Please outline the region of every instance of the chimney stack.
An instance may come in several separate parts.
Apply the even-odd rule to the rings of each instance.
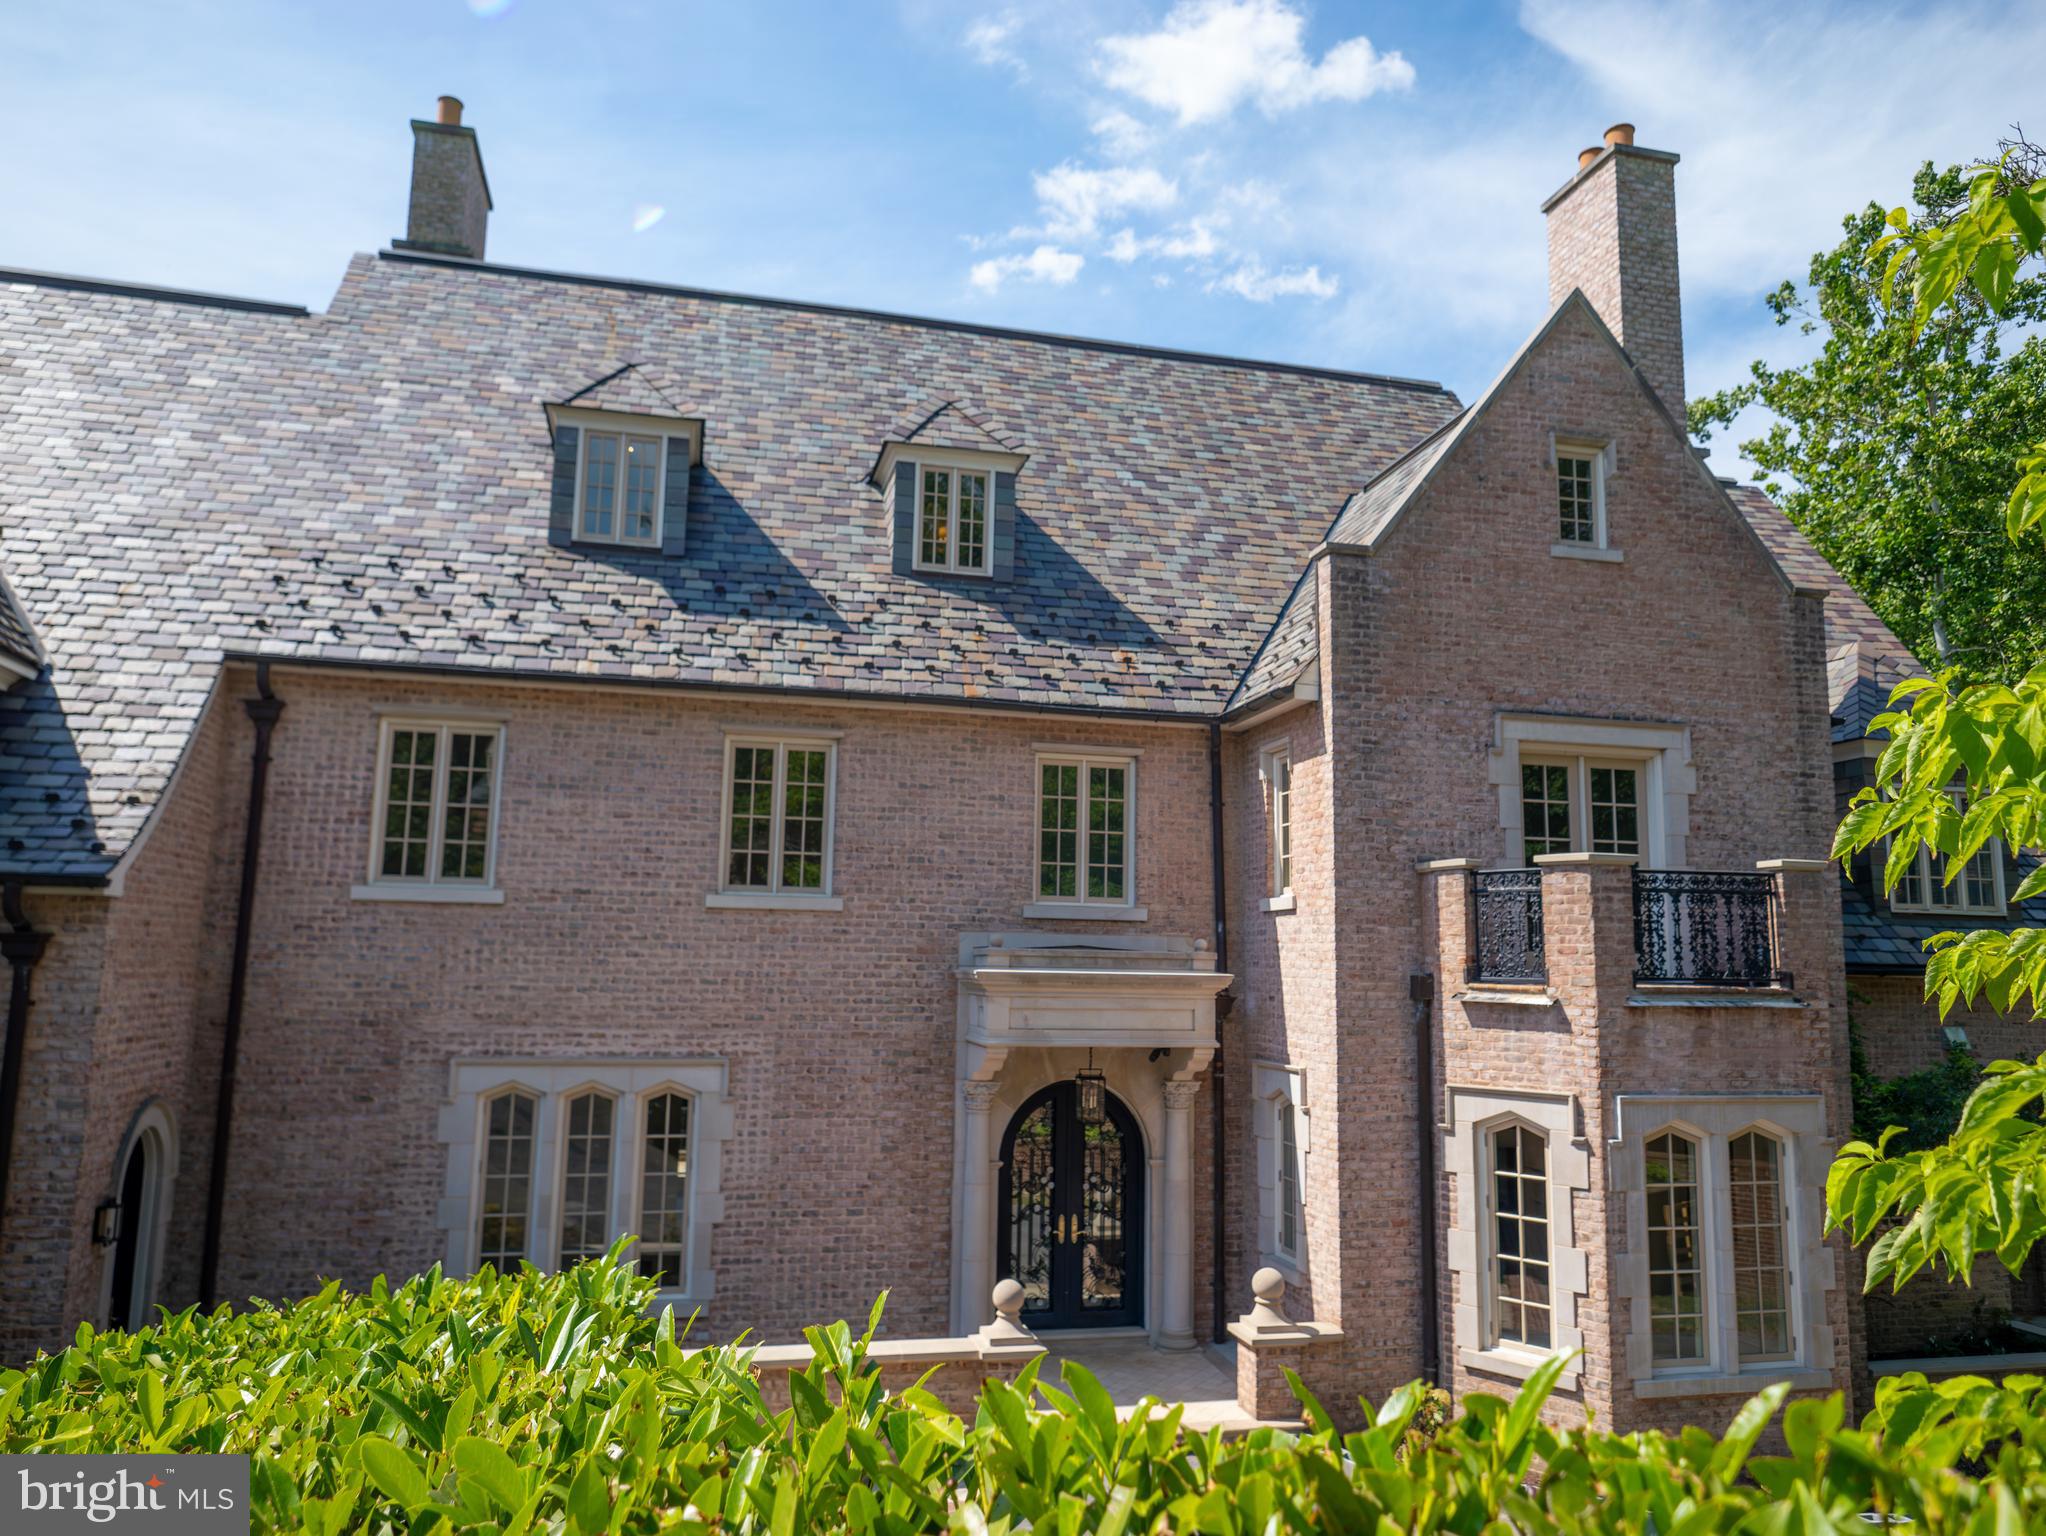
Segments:
[[[1548,226],[1549,294],[1552,308],[1574,289],[1581,290],[1681,426],[1685,421],[1684,372],[1674,187],[1675,153],[1636,147],[1634,125],[1620,122],[1605,130],[1603,146],[1581,151],[1577,172],[1543,204]]]
[[[436,121],[413,120],[414,150],[406,236],[393,242],[393,248],[482,260],[485,254],[487,219],[493,205],[474,128],[461,126],[463,103],[452,95],[438,97]]]

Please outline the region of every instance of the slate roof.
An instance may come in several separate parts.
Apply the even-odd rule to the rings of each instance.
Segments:
[[[18,665],[31,671],[39,669],[43,658],[32,626],[4,574],[0,574],[0,653]]]
[[[1458,410],[1440,386],[391,253],[354,258],[329,311],[166,296],[111,284],[0,272],[0,555],[53,663],[44,678],[0,697],[0,873],[103,876],[158,803],[226,655],[300,660],[1208,717],[1224,708],[1345,496]],[[703,419],[705,458],[692,483],[687,557],[546,543],[550,459],[544,404],[567,402]],[[882,442],[935,418],[947,437],[970,427],[1031,456],[1018,485],[1017,578],[1007,583],[894,575],[887,507],[866,477]]]
[[[1922,973],[1925,963],[1924,941],[1939,932],[1990,929],[2007,931],[2015,926],[2046,926],[2046,898],[2037,898],[2011,906],[2004,918],[1893,913],[1886,898],[1843,876],[1841,881],[1846,969],[1853,973]],[[2016,879],[2036,867],[2038,860],[2030,857],[2018,860],[2018,876],[2007,876],[2014,890]]]

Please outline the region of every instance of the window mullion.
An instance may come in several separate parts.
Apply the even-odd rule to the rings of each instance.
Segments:
[[[772,795],[770,837],[770,891],[780,893],[783,888],[783,861],[788,747],[778,743],[773,749]]]
[[[440,883],[444,853],[446,802],[448,787],[449,762],[452,748],[452,729],[444,724],[435,730],[436,755],[427,847],[427,882],[433,884]]]

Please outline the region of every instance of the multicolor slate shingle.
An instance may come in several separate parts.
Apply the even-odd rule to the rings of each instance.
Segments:
[[[1458,409],[1437,385],[387,254],[355,259],[326,314],[166,300],[146,293],[0,273],[0,555],[53,663],[43,680],[0,697],[0,872],[91,877],[110,868],[158,802],[226,656],[253,656],[1189,716],[1223,709],[1345,497]],[[550,450],[543,404],[577,404],[702,418],[706,452],[692,484],[687,557],[547,544]],[[1020,479],[1016,579],[1007,583],[903,577],[891,572],[887,507],[867,477],[882,443],[936,418],[948,442],[970,429],[1030,458]]]

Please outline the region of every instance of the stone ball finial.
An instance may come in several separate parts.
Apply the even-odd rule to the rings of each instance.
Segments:
[[[997,1315],[1005,1321],[1013,1323],[1019,1321],[1025,1297],[1024,1289],[1015,1278],[1005,1278],[995,1285],[992,1292],[992,1301]]]
[[[1274,1307],[1283,1299],[1286,1287],[1282,1274],[1275,1268],[1267,1266],[1257,1270],[1252,1279],[1253,1294],[1257,1301]]]

